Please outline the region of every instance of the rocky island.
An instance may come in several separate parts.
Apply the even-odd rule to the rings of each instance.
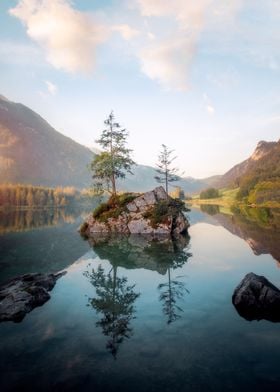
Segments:
[[[182,234],[186,234],[189,226],[189,222],[183,213],[185,206],[183,202],[177,199],[173,199],[165,192],[164,188],[160,186],[151,191],[141,194],[135,194],[129,193],[118,196],[109,199],[107,203],[103,203],[90,214],[80,228],[80,234],[90,237],[102,233],[143,234],[176,236]]]

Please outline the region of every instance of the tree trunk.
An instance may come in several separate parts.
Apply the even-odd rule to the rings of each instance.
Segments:
[[[112,195],[115,196],[116,196],[116,184],[114,172],[114,160],[113,143],[112,136],[113,130],[113,126],[111,121],[110,126],[111,138],[110,142],[110,146],[111,162],[111,167],[112,175],[111,179],[112,187]]]
[[[115,196],[116,196],[116,187],[115,176],[113,175],[111,180],[112,184],[112,195]]]

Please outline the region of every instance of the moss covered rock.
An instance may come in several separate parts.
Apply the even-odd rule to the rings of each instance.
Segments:
[[[106,203],[101,204],[87,219],[81,227],[81,231],[87,236],[91,236],[97,233],[114,233],[137,234],[163,234],[174,235],[186,233],[189,226],[189,222],[183,213],[185,204],[168,196],[163,187],[158,187],[153,190],[145,193],[141,195],[137,194],[125,194],[113,199],[112,198]]]

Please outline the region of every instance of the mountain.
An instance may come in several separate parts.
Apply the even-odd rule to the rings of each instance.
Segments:
[[[134,175],[128,174],[124,181],[119,181],[118,183],[120,189],[128,191],[133,191],[138,192],[151,190],[156,186],[158,186],[158,184],[154,178],[157,173],[153,167],[144,165],[137,165],[132,168]],[[169,190],[172,192],[172,188],[178,186],[182,188],[186,194],[192,194],[198,192],[208,186],[209,186],[207,180],[196,179],[191,177],[187,177],[185,178],[181,178],[178,182],[174,182]]]
[[[59,133],[53,128],[41,117],[36,113],[20,103],[15,103],[0,95],[0,183],[20,183],[49,186],[74,186],[80,188],[88,186],[91,180],[90,172],[87,170],[87,166],[92,159],[94,155],[91,150],[77,143],[71,139]]]
[[[96,153],[100,153],[98,149],[90,149],[59,133],[39,115],[24,105],[10,101],[0,94],[0,183],[20,183],[49,186],[74,186],[78,188],[88,187],[91,183],[91,175],[87,168]],[[154,188],[157,184],[154,179],[155,171],[153,167],[142,165],[136,165],[133,169],[134,175],[128,175],[124,181],[119,181],[119,189],[126,191],[146,191]],[[197,192],[208,186],[207,181],[187,177],[180,180],[175,186],[181,186],[185,192],[190,193]]]
[[[276,142],[272,142],[260,141],[257,145],[256,149],[250,157],[244,161],[236,165],[227,172],[221,177],[214,181],[214,185],[221,188],[239,185],[240,182],[243,177],[261,168],[262,164],[268,164],[268,167],[274,158],[274,154],[279,153],[280,149],[280,141]]]

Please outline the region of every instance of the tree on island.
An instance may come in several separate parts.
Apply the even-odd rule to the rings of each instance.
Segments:
[[[164,184],[166,193],[168,194],[168,187],[170,183],[177,181],[181,178],[178,174],[178,168],[172,167],[172,163],[176,158],[177,157],[172,157],[172,152],[173,154],[174,150],[170,150],[165,144],[162,144],[162,149],[158,157],[158,163],[155,165],[158,167],[156,170],[158,174],[154,177],[158,183]]]
[[[96,156],[91,163],[90,167],[93,172],[94,186],[95,190],[101,192],[108,191],[112,196],[116,196],[117,192],[116,180],[119,178],[125,178],[127,172],[133,175],[131,168],[135,163],[131,158],[131,154],[132,150],[126,147],[128,132],[123,127],[122,129],[119,123],[115,122],[115,118],[113,112],[111,112],[108,118],[104,122],[106,127],[102,132],[101,137],[96,141],[102,148],[102,152]]]

